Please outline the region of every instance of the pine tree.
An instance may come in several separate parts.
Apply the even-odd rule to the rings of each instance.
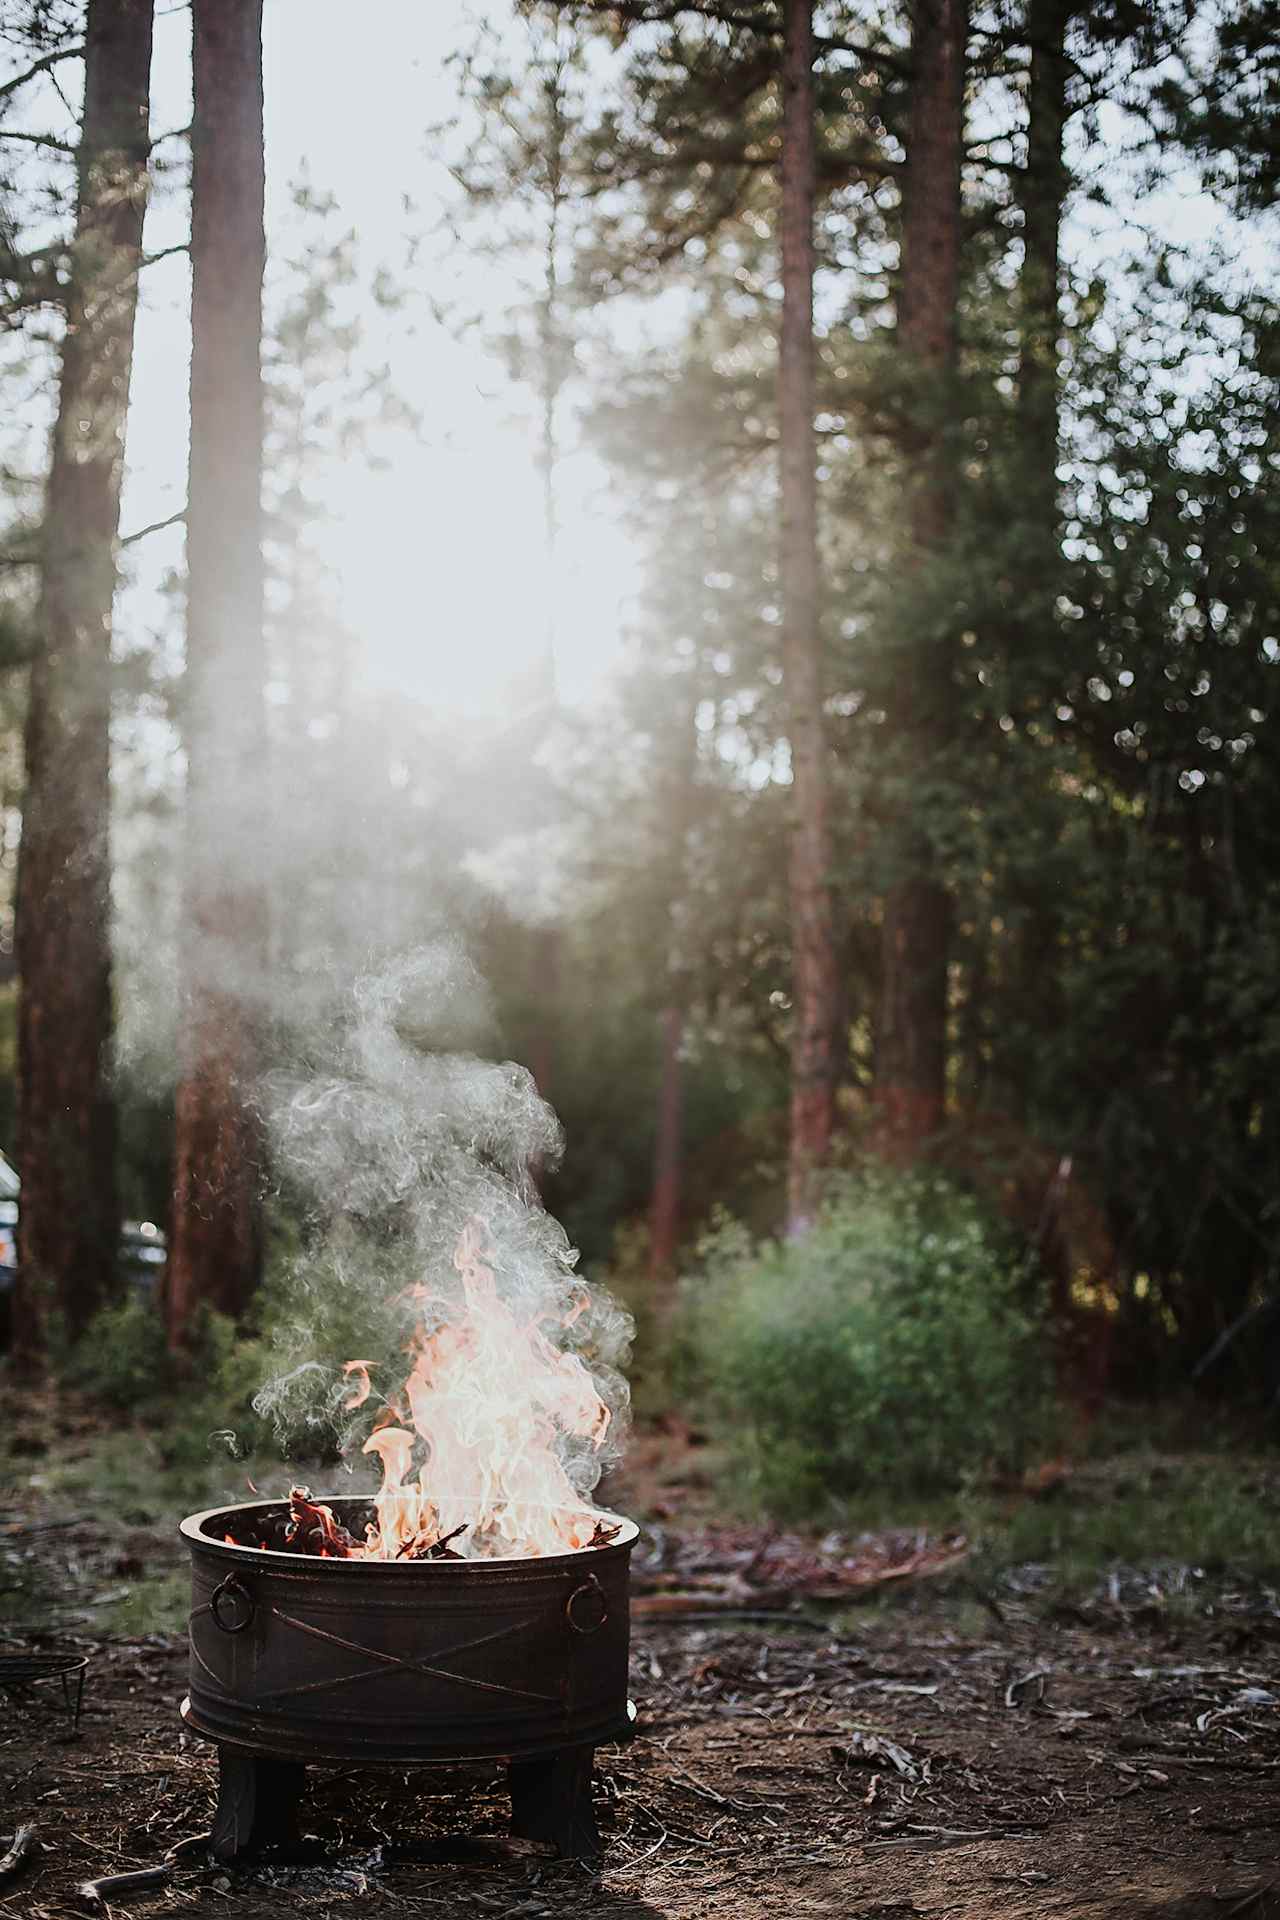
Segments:
[[[876,1092],[888,1140],[895,1150],[913,1153],[940,1127],[944,1112],[947,1068],[947,998],[951,904],[933,844],[927,804],[912,799],[928,789],[953,748],[955,633],[946,609],[938,604],[929,574],[946,551],[953,492],[945,420],[948,387],[955,365],[960,278],[961,186],[967,28],[966,0],[918,0],[913,19],[913,75],[902,225],[902,259],[898,298],[897,349],[919,391],[906,427],[904,455],[910,478],[908,568],[914,577],[916,629],[900,648],[888,721],[904,804],[911,808],[898,846],[898,870],[884,902],[883,995],[876,1059]]]
[[[920,8],[909,58],[842,9],[823,10],[815,37],[818,178],[820,511],[831,613],[827,715],[843,969],[856,1015],[880,984],[872,932],[886,897],[891,927],[921,908],[910,939],[884,955],[912,1078],[889,1139],[910,1156],[929,1138],[969,1172],[992,1145],[1018,1159],[1019,1218],[1034,1233],[1055,1168],[1070,1157],[1068,1281],[1085,1267],[1147,1342],[1176,1325],[1190,1348],[1264,1283],[1277,1241],[1259,1200],[1273,1127],[1264,981],[1275,957],[1273,746],[1266,723],[1274,618],[1275,304],[1231,223],[1256,207],[1271,165],[1263,12],[1241,0],[1179,46],[1186,9],[1117,0],[1098,10],[1033,0],[982,19],[969,44],[940,4]],[[787,1026],[789,964],[775,753],[789,731],[778,690],[780,595],[769,568],[769,469],[779,433],[772,360],[777,296],[776,179],[782,11],[638,1],[622,8],[573,9],[618,46],[579,188],[599,213],[583,272],[595,293],[678,287],[689,321],[680,342],[618,352],[592,412],[662,579],[640,616],[650,700],[626,716],[635,812],[595,849],[622,867],[598,916],[652,938],[663,919],[628,859],[672,839],[653,747],[696,707],[699,791],[694,851],[677,886],[681,950],[691,956],[685,1066],[738,1071],[736,1037],[751,1029],[772,1058]],[[1063,261],[1064,208],[1093,201],[1137,222],[1171,162],[1189,155],[1226,215],[1211,246],[1149,244],[1126,269]],[[1108,102],[1148,132],[1118,163],[1096,114]],[[867,1022],[853,1020],[849,1106],[869,1078]],[[975,107],[964,144],[961,83],[939,79],[939,44],[950,43]],[[1229,1282],[1211,1252],[1231,1247]]]
[[[1181,38],[1186,65],[1182,74],[1163,69],[1156,100],[1181,146],[1203,165],[1206,184],[1243,215],[1273,213],[1280,190],[1280,40],[1272,0],[1228,0],[1215,11],[1211,32]]]
[[[147,183],[152,0],[89,0],[75,234],[70,256],[58,404],[46,504],[40,536],[41,582],[26,728],[26,785],[17,900],[17,952],[20,971],[18,1165],[22,1186],[18,1338],[38,1347],[46,1312],[55,1302],[70,1333],[80,1333],[111,1285],[118,1228],[111,1067],[109,780],[112,612],[124,435]]]
[[[1060,538],[1057,470],[1059,433],[1060,239],[1069,179],[1064,143],[1069,112],[1068,85],[1071,69],[1066,34],[1075,10],[1073,0],[1028,0],[1026,28],[1030,49],[1027,83],[1026,159],[1021,182],[1023,256],[1018,293],[1021,326],[1018,387],[1018,428],[1021,445],[1018,478],[1026,502],[1025,517],[1035,553],[1027,555],[1029,579],[1047,580],[1051,591]]]
[[[780,564],[785,682],[793,782],[793,816],[790,870],[792,965],[792,1074],[789,1161],[789,1222],[795,1232],[811,1220],[832,1136],[838,986],[831,900],[817,530],[813,312],[813,230],[816,188],[811,0],[788,0],[783,78],[781,216],[782,307],[778,382],[779,400]]]
[[[261,370],[264,170],[262,119],[262,0],[193,0],[194,106],[192,138],[192,316],[191,437],[188,507],[188,608],[183,730],[187,761],[180,1079],[176,1099],[175,1184],[167,1311],[170,1344],[181,1349],[203,1304],[233,1315],[245,1306],[259,1271],[262,1145],[251,1092],[260,1064],[260,996],[266,949],[267,905],[258,868],[267,785],[263,669],[262,449],[263,393]]]

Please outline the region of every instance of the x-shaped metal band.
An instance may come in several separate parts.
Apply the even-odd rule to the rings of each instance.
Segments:
[[[383,1652],[294,1617],[277,1609],[273,1617],[288,1626],[341,1648],[365,1655],[377,1664],[348,1673],[278,1688],[256,1695],[262,1701],[322,1691],[370,1679],[389,1668],[453,1682],[490,1693],[515,1696],[543,1704],[558,1704],[559,1696],[481,1678],[438,1665],[438,1661],[504,1640],[536,1623],[537,1615],[510,1622],[499,1629],[439,1648],[429,1661]]]

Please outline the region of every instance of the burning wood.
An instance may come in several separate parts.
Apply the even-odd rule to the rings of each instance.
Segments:
[[[330,1507],[312,1499],[308,1488],[293,1487],[286,1512],[283,1508],[265,1516],[246,1516],[246,1527],[253,1525],[253,1538],[224,1533],[226,1545],[340,1559],[386,1558],[381,1554],[370,1555],[369,1547],[342,1525]],[[395,1560],[462,1560],[469,1557],[452,1545],[471,1530],[472,1522],[464,1521],[447,1532],[425,1532],[403,1542],[394,1556]],[[597,1517],[590,1538],[574,1542],[580,1550],[600,1549],[610,1544],[621,1532],[621,1524]],[[375,1532],[372,1522],[367,1533]]]
[[[228,1532],[224,1537],[227,1544],[327,1558],[360,1558],[366,1556],[366,1547],[338,1520],[329,1506],[312,1499],[309,1488],[296,1486],[290,1490],[287,1515],[282,1511],[253,1519],[256,1537],[239,1538]],[[462,1558],[449,1544],[468,1530],[466,1521],[447,1534],[423,1535],[405,1543],[397,1557],[419,1559]]]
[[[290,1523],[284,1535],[284,1549],[318,1555],[322,1557],[348,1558],[357,1546],[355,1539],[335,1518],[330,1507],[311,1501],[309,1488],[291,1488],[289,1499]]]
[[[433,1559],[447,1558],[456,1560],[465,1557],[450,1546],[452,1541],[468,1531],[470,1523],[464,1522],[447,1534],[443,1534],[428,1544],[420,1540],[405,1543],[397,1555],[397,1559],[410,1558]]]

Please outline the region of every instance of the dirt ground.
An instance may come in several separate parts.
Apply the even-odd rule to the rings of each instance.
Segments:
[[[312,1771],[305,1823],[339,1865],[229,1873],[191,1858],[169,1887],[110,1902],[115,1915],[209,1914],[249,1920],[291,1909],[307,1914],[472,1915],[481,1920],[551,1920],[551,1916],[718,1917],[829,1915],[856,1920],[906,1920],[906,1916],[1106,1916],[1179,1920],[1280,1915],[1280,1611],[1268,1590],[1200,1592],[1195,1608],[1164,1609],[1116,1583],[1084,1607],[1046,1605],[1032,1568],[977,1594],[936,1581],[899,1582],[890,1601],[823,1612],[810,1597],[789,1614],[669,1612],[680,1564],[715,1565],[717,1547],[660,1534],[640,1572],[632,1674],[640,1727],[633,1743],[598,1753],[598,1812],[607,1852],[597,1868],[485,1852],[507,1827],[501,1781],[492,1769],[396,1776]],[[92,1533],[64,1524],[36,1530],[9,1516],[10,1558],[45,1560],[44,1613],[2,1643],[80,1648],[91,1656],[79,1735],[52,1699],[0,1699],[0,1836],[34,1821],[39,1850],[0,1891],[0,1914],[42,1920],[89,1911],[74,1890],[86,1878],[157,1864],[176,1840],[208,1828],[215,1780],[211,1751],[179,1725],[186,1655],[177,1635],[94,1635],[93,1589],[124,1571],[159,1578],[136,1542],[106,1563]]]

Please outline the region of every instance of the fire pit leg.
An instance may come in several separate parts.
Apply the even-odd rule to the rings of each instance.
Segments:
[[[264,1846],[290,1846],[298,1842],[297,1809],[306,1773],[303,1764],[263,1757],[219,1745],[219,1795],[211,1836],[212,1853],[219,1862],[228,1863],[260,1851]]]
[[[592,1805],[593,1747],[562,1750],[543,1759],[510,1762],[508,1771],[512,1805],[512,1831],[516,1837],[552,1843],[563,1858],[598,1856],[602,1850]]]

